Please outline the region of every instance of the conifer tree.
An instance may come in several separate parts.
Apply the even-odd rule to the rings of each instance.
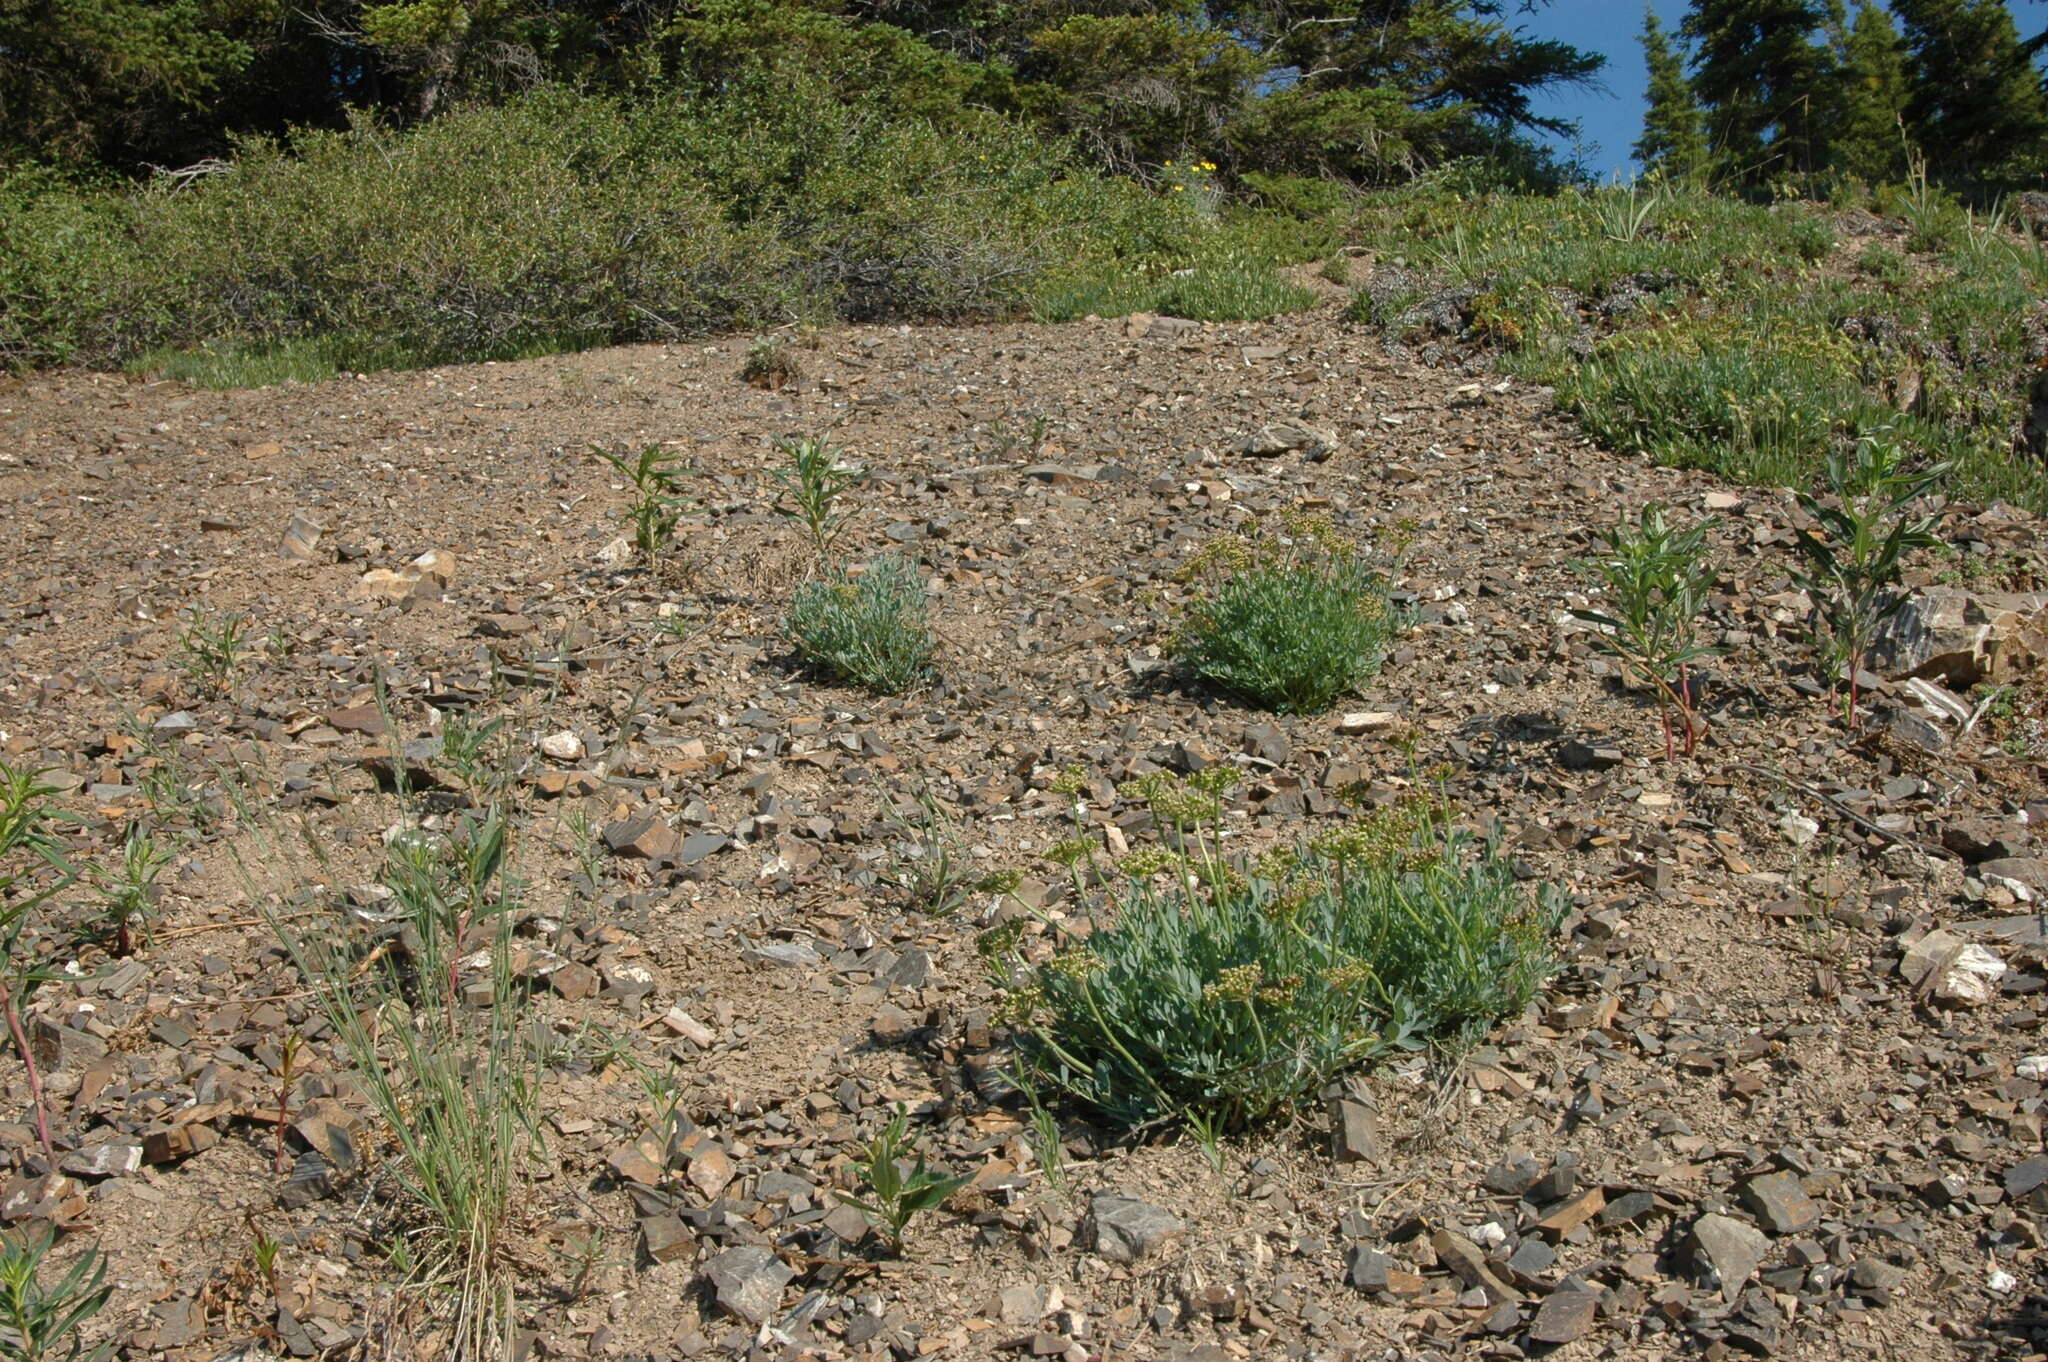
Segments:
[[[1684,57],[1661,24],[1653,7],[1646,6],[1641,40],[1649,74],[1646,110],[1642,134],[1632,151],[1645,170],[1660,172],[1670,179],[1689,180],[1701,176],[1706,169],[1707,151],[1699,103],[1684,69]]]
[[[1833,53],[1817,40],[1828,14],[1822,0],[1693,0],[1680,31],[1694,47],[1694,90],[1706,109],[1707,134],[1714,162],[1732,179],[1757,185],[1787,175],[1811,173],[1822,165],[1837,95]]]
[[[1935,176],[1949,180],[1998,180],[2039,165],[2048,136],[2048,97],[2004,0],[1894,0],[1911,56],[1911,92],[1907,104],[1907,121]]]
[[[1842,90],[1839,113],[1833,135],[1834,163],[1848,174],[1872,185],[1901,181],[1906,171],[1904,133],[1901,124],[1910,97],[1906,47],[1890,14],[1875,0],[1859,0],[1852,22],[1837,14],[1830,18],[1830,37],[1836,53]]]

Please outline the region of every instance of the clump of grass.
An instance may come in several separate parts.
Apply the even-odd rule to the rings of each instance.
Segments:
[[[787,462],[772,474],[783,488],[775,507],[779,513],[801,524],[821,560],[826,558],[853,514],[840,500],[842,494],[866,476],[865,470],[846,461],[839,450],[822,436],[776,442],[776,448]]]
[[[396,1242],[393,1259],[448,1305],[453,1356],[477,1360],[500,1355],[515,1324],[512,1287],[526,1269],[511,1256],[513,1216],[525,1176],[524,1153],[533,1139],[541,1055],[512,972],[512,923],[520,901],[507,869],[509,814],[496,807],[466,819],[446,838],[409,830],[392,841],[383,878],[406,922],[402,948],[361,952],[345,928],[310,936],[279,923],[280,933],[357,1071],[358,1081],[397,1144],[395,1175],[419,1221]]]
[[[347,368],[407,367],[396,354],[380,356],[384,364],[353,363],[366,357],[336,337],[313,338],[289,338],[257,343],[222,337],[188,349],[162,348],[140,355],[130,366],[133,370],[207,389],[234,389],[278,386],[288,382],[313,383],[331,379]]]
[[[1906,597],[1895,590],[1908,552],[1937,545],[1939,516],[1914,514],[1914,505],[1948,473],[1946,464],[1910,471],[1904,451],[1891,439],[1872,435],[1857,441],[1853,451],[1831,451],[1826,463],[1827,500],[1808,491],[1797,498],[1816,526],[1800,530],[1795,544],[1805,566],[1794,573],[1794,582],[1814,600],[1813,635],[1831,691],[1839,694],[1846,680],[1844,719],[1852,729],[1858,725],[1859,674],[1878,628],[1904,605]]]
[[[686,470],[680,455],[649,444],[630,460],[593,445],[593,452],[629,481],[634,494],[624,515],[632,529],[635,549],[645,558],[654,559],[669,547],[687,502],[678,493],[681,472]]]
[[[203,693],[223,697],[232,689],[242,661],[248,650],[247,637],[248,619],[244,614],[231,612],[216,617],[195,606],[179,636],[173,661]]]
[[[1602,191],[1593,196],[1595,212],[1604,235],[1610,241],[1626,244],[1642,240],[1652,228],[1662,204],[1662,195],[1654,188],[1645,188],[1634,184]]]
[[[2034,357],[2029,326],[2048,255],[1997,211],[1972,216],[1917,172],[1888,208],[1908,222],[1909,261],[1890,245],[1863,246],[1856,278],[1817,268],[1834,247],[1830,218],[1800,204],[1750,204],[1677,184],[1554,195],[1452,195],[1426,185],[1361,199],[1359,225],[1382,265],[1353,301],[1352,316],[1402,342],[1492,348],[1504,369],[1545,386],[1604,445],[1754,484],[1801,487],[1819,474],[1829,448],[1887,426],[1918,455],[1951,464],[1955,495],[2048,507],[2048,477],[2025,443]]]
[[[1282,277],[1270,263],[1234,253],[1212,261],[1205,261],[1168,279],[1153,301],[1157,311],[1191,320],[1223,322],[1267,320],[1279,314],[1303,310],[1313,304],[1316,296],[1309,290]]]
[[[739,372],[740,379],[753,387],[769,391],[778,390],[803,375],[802,361],[786,341],[773,337],[761,337],[750,343]]]
[[[1908,283],[1911,277],[1910,269],[1904,257],[1881,241],[1871,241],[1858,257],[1857,268],[1884,285],[1900,287]]]
[[[1633,525],[1625,521],[1602,533],[1604,553],[1575,561],[1578,570],[1604,584],[1610,604],[1607,610],[1572,609],[1572,615],[1599,628],[1591,640],[1656,689],[1668,760],[1674,755],[1673,714],[1681,719],[1684,751],[1691,756],[1701,733],[1688,667],[1713,652],[1698,643],[1696,629],[1715,573],[1706,556],[1707,523],[1682,531],[1668,521],[1666,507],[1651,502],[1643,507]]]
[[[1499,845],[1448,830],[1441,810],[1418,798],[1242,867],[1221,857],[1213,832],[1230,775],[1214,767],[1189,779],[1154,775],[1133,791],[1179,832],[1179,852],[1140,852],[1124,866],[1131,877],[1104,924],[1038,965],[1022,962],[1015,927],[994,929],[982,944],[1019,1046],[1020,1087],[1065,1094],[1117,1128],[1137,1130],[1181,1124],[1212,1131],[1239,1129],[1310,1101],[1335,1075],[1386,1054],[1467,1038],[1528,1002],[1553,966],[1552,937],[1564,905],[1555,890],[1525,893]]]
[[[967,1176],[946,1176],[931,1172],[922,1153],[917,1151],[913,1166],[904,1167],[914,1150],[908,1137],[908,1116],[899,1102],[886,1125],[863,1150],[859,1165],[869,1195],[862,1197],[840,1192],[839,1200],[857,1210],[889,1239],[891,1248],[900,1252],[909,1223],[919,1214],[937,1208],[970,1180]]]
[[[1339,252],[1328,257],[1318,266],[1317,275],[1326,281],[1341,287],[1348,287],[1352,282],[1352,266],[1350,260]]]
[[[1370,567],[1361,551],[1333,531],[1327,521],[1297,517],[1281,533],[1231,537],[1213,542],[1191,564],[1185,575],[1208,579],[1173,639],[1176,656],[1192,674],[1261,707],[1284,713],[1316,713],[1357,688],[1377,670],[1395,621],[1384,578]]]
[[[783,629],[805,658],[847,684],[885,695],[900,694],[929,673],[937,645],[929,623],[923,583],[914,563],[896,554],[876,558],[857,576],[842,568],[797,588]]]
[[[917,795],[916,812],[898,817],[896,824],[903,836],[883,877],[900,891],[911,907],[932,916],[946,916],[958,910],[976,893],[999,893],[1015,886],[1018,877],[1012,872],[980,873],[970,860],[956,822],[927,789]]]
[[[103,1309],[111,1295],[112,1285],[106,1282],[107,1257],[96,1249],[83,1253],[54,1285],[43,1283],[42,1265],[57,1240],[54,1228],[40,1231],[19,1230],[0,1236],[0,1358],[10,1362],[99,1362],[112,1354],[117,1343],[110,1341],[88,1351],[77,1337],[78,1329]]]

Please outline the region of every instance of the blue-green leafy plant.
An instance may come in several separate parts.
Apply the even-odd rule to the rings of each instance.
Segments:
[[[1208,545],[1183,574],[1204,583],[1172,641],[1176,655],[1192,674],[1263,708],[1282,713],[1314,713],[1326,709],[1340,696],[1355,691],[1377,671],[1395,622],[1384,578],[1369,565],[1363,553],[1316,517],[1292,517],[1279,533],[1224,538]]]
[[[1574,563],[1580,572],[1603,583],[1608,598],[1605,610],[1573,609],[1570,614],[1599,628],[1591,637],[1595,646],[1613,656],[1657,691],[1668,761],[1674,755],[1673,714],[1681,719],[1684,751],[1691,756],[1701,735],[1689,667],[1714,651],[1697,641],[1697,624],[1715,575],[1707,554],[1708,522],[1681,530],[1669,521],[1666,508],[1652,502],[1643,507],[1633,525],[1625,520],[1601,534],[1603,552]]]
[[[876,558],[858,577],[842,568],[803,584],[794,592],[784,631],[804,657],[849,684],[884,695],[900,694],[929,673],[936,645],[930,625],[922,580],[915,564],[897,554]]]
[[[1466,1038],[1527,1003],[1553,966],[1552,937],[1564,905],[1556,891],[1526,892],[1497,843],[1449,830],[1439,808],[1419,798],[1241,866],[1221,857],[1213,834],[1229,778],[1212,768],[1187,779],[1155,774],[1132,791],[1178,833],[1179,851],[1146,849],[1124,862],[1127,883],[1096,930],[1040,962],[1025,963],[1015,926],[994,929],[981,943],[1018,1045],[1021,1087],[1069,1096],[1115,1127],[1136,1130],[1172,1125],[1235,1130],[1311,1099],[1334,1075],[1388,1053]]]

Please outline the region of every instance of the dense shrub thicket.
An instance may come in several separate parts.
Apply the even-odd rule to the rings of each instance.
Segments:
[[[290,146],[251,141],[221,171],[178,188],[82,189],[55,184],[47,173],[17,175],[0,192],[0,357],[15,364],[120,363],[154,349],[220,341],[317,344],[327,358],[353,365],[437,362],[808,320],[965,317],[1015,312],[1054,273],[1137,249],[1186,252],[1206,227],[1195,208],[1071,165],[1056,147],[996,118],[946,126],[788,87],[709,101],[622,101],[552,89],[443,117],[405,134],[362,121],[346,131],[303,134]]]

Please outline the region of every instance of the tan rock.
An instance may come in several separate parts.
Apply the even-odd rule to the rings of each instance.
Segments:
[[[2048,656],[2048,593],[1976,593],[1948,587],[1929,587],[1915,592],[1880,628],[1870,657],[1872,668],[1895,680],[1917,677],[1939,680],[1960,692],[1981,682],[2004,683],[2030,670]]]

